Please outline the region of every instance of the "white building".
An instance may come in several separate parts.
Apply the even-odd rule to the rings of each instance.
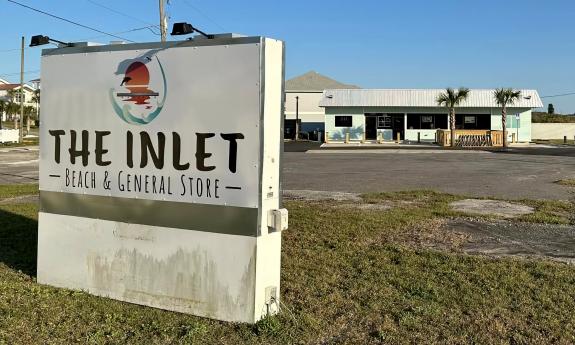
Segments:
[[[0,79],[0,100],[9,101],[20,104],[20,93],[18,92],[21,88],[21,84],[11,83],[3,79]],[[27,84],[24,84],[24,93],[23,91],[24,99],[24,106],[34,106],[36,109],[37,105],[33,100],[34,96],[35,88]],[[7,121],[7,114],[3,113],[5,114],[0,114],[3,121]],[[10,91],[15,91],[16,93],[11,97],[10,95]]]
[[[295,128],[296,118],[297,116],[300,124],[300,131],[304,137],[315,132],[324,132],[324,119],[325,113],[323,109],[319,104],[323,96],[324,89],[358,89],[358,86],[344,84],[313,71],[301,75],[286,81],[285,90],[285,112],[284,137],[292,139],[295,135]]]
[[[431,142],[435,141],[439,129],[450,129],[447,109],[437,105],[436,99],[445,89],[325,89],[318,106],[325,108],[325,129],[328,141],[371,141],[394,140],[399,136],[400,140],[415,141],[419,140]],[[468,98],[456,108],[456,130],[497,131],[502,129],[501,107],[494,102],[494,89],[471,89]],[[507,107],[507,127],[509,140],[515,137],[517,141],[531,141],[531,109],[543,107],[542,102],[536,90],[521,90],[521,98]]]

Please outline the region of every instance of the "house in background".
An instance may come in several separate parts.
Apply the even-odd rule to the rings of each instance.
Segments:
[[[323,108],[319,106],[324,90],[329,89],[358,89],[358,86],[344,84],[313,71],[311,71],[286,81],[285,88],[285,110],[284,137],[291,139],[295,138],[295,134],[296,112],[297,112],[300,125],[300,132],[305,137],[306,133],[311,134],[310,139],[319,140],[313,137],[314,132],[324,132],[324,119],[325,113]]]
[[[421,141],[434,142],[438,141],[439,130],[449,130],[448,112],[445,107],[437,106],[436,97],[446,90],[442,89],[326,89],[318,105],[325,109],[325,123],[326,141],[358,141],[377,142],[397,139],[411,141]],[[481,132],[502,131],[501,108],[494,102],[494,89],[471,89],[469,97],[456,108],[456,130],[465,135],[473,135]],[[521,98],[512,105],[507,106],[507,126],[509,141],[515,137],[516,141],[531,142],[531,114],[533,108],[541,108],[543,104],[536,90],[521,90]]]
[[[14,96],[10,97],[10,91],[19,91],[21,87],[21,84],[10,83],[4,79],[0,79],[0,100],[9,101],[20,104],[20,93],[15,93]],[[24,106],[32,106],[36,108],[37,104],[33,101],[34,93],[36,89],[34,87],[24,83],[23,89],[24,87],[23,97],[24,95]],[[3,121],[9,120],[6,113],[0,115]]]

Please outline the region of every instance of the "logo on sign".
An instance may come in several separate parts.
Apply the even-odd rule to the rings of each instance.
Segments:
[[[129,60],[121,63],[117,68],[115,82],[116,85],[109,90],[110,97],[114,110],[119,117],[127,123],[137,125],[144,125],[153,121],[161,112],[164,106],[167,94],[167,84],[164,70],[162,64],[157,56],[151,57],[147,56],[140,59]]]

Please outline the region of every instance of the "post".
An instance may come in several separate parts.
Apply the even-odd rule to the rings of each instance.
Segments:
[[[295,141],[297,141],[299,137],[299,96],[297,96],[295,97],[296,101],[296,115],[295,132]]]
[[[345,135],[345,141],[346,145],[348,142],[349,144],[350,138],[349,132],[346,132]]]
[[[166,41],[167,31],[167,26],[164,8],[164,0],[159,0],[159,7],[160,25],[161,41],[164,42]]]
[[[516,143],[516,133],[512,133],[512,143]]]
[[[365,143],[366,141],[366,135],[365,130],[362,135],[362,139],[361,143]]]
[[[400,141],[400,134],[398,131],[396,138],[397,136],[397,140],[396,140],[399,145]]]
[[[324,136],[324,141],[326,144],[329,143],[329,132],[327,131],[323,132],[325,133]]]
[[[420,143],[420,132],[418,132],[417,138],[417,142]]]
[[[25,98],[24,89],[24,52],[25,40],[24,36],[22,36],[21,41],[21,60],[20,83],[20,121],[19,138],[19,142],[22,143],[23,141],[23,129],[24,107],[24,96]]]

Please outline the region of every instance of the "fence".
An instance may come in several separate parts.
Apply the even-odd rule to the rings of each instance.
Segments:
[[[503,146],[503,131],[485,130],[455,130],[455,139],[456,141],[455,146],[464,147]],[[451,130],[437,130],[437,143],[442,146],[451,146]]]
[[[575,123],[532,123],[532,132],[531,136],[533,140],[539,139],[546,140],[559,139],[563,139],[565,136],[569,139],[573,139],[575,135]]]
[[[17,142],[19,141],[19,130],[17,129],[4,129],[0,130],[0,143],[4,143]]]

